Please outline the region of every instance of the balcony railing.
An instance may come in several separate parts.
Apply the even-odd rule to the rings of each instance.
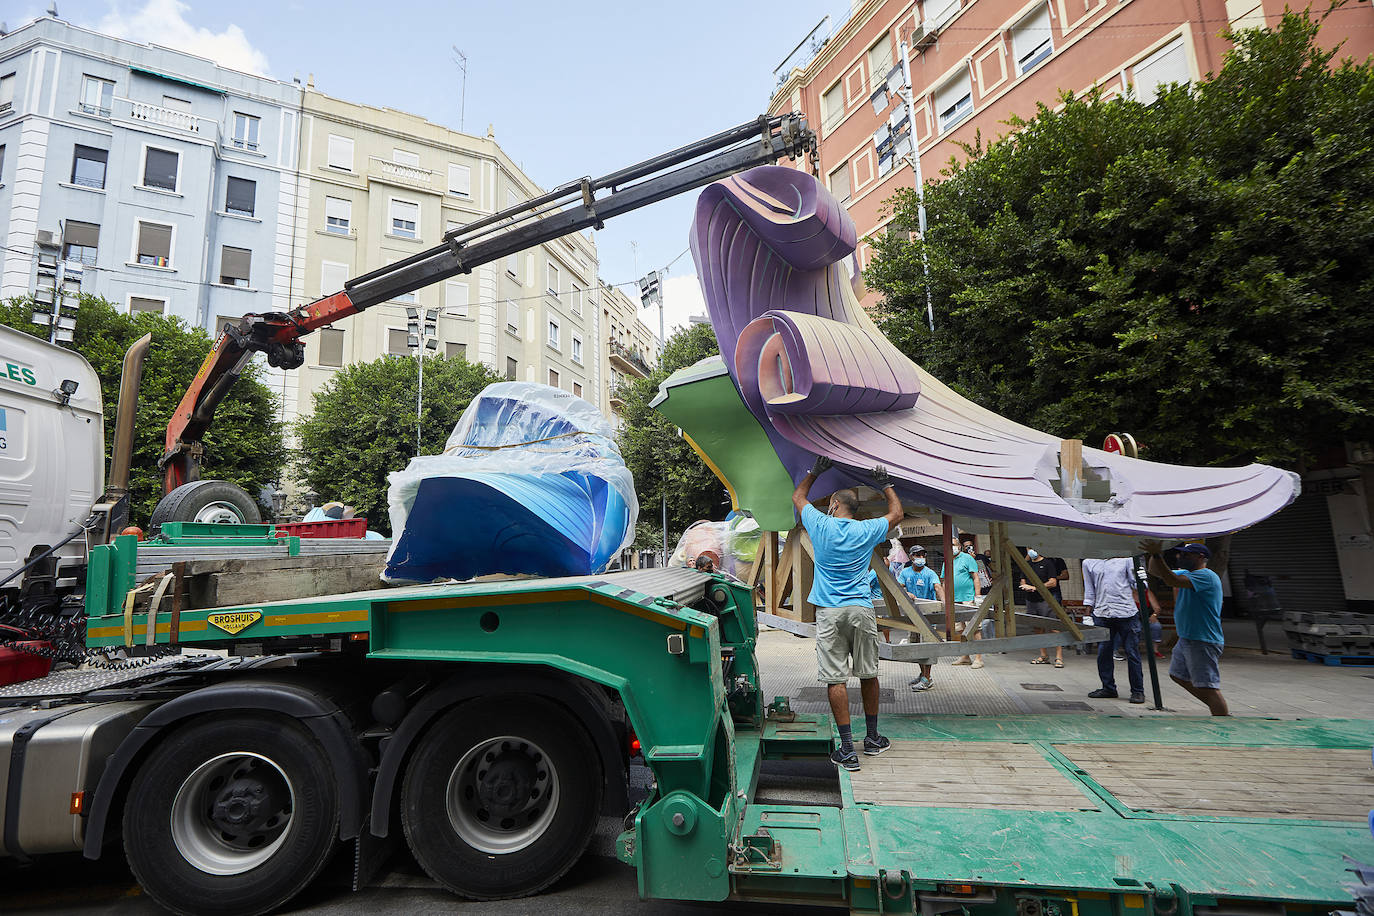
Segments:
[[[615,340],[609,340],[609,355],[613,365],[618,364],[622,371],[628,372],[640,378],[646,377],[653,371],[640,351],[627,347]]]
[[[433,184],[433,170],[398,163],[378,157],[369,157],[369,176],[382,180],[430,190]]]
[[[216,137],[216,122],[211,119],[200,117],[188,112],[167,108],[149,103],[116,97],[113,113],[116,118],[124,118],[139,123],[150,125],[209,139]]]

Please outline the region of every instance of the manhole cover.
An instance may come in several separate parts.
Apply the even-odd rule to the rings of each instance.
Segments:
[[[1092,707],[1085,702],[1079,701],[1045,701],[1046,706],[1053,709],[1063,710],[1084,711],[1092,711]]]
[[[794,695],[793,699],[799,702],[823,703],[828,701],[825,687],[817,685],[803,688]],[[893,688],[880,688],[879,697],[880,703],[892,704],[896,698]],[[850,693],[851,704],[860,700],[858,691],[851,688]]]
[[[1058,684],[1034,683],[1022,683],[1020,686],[1024,689],[1030,691],[1051,691],[1058,692],[1063,690]]]

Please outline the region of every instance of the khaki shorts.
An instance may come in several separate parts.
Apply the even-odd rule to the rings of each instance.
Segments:
[[[837,608],[816,607],[816,651],[818,670],[818,681],[829,684],[845,683],[851,676],[861,679],[876,678],[878,669],[878,634],[873,607],[853,605]]]

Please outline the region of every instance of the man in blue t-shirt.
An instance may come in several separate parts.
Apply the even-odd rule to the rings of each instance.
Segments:
[[[917,544],[910,552],[911,565],[902,568],[897,581],[914,600],[937,600],[943,602],[944,594],[939,578],[927,565],[926,549],[922,546]],[[911,689],[918,692],[931,689],[933,685],[932,675],[933,667],[932,663],[922,663],[920,667],[921,675],[908,683]]]
[[[1214,716],[1229,716],[1228,706],[1220,691],[1219,660],[1225,642],[1221,624],[1222,586],[1220,579],[1208,566],[1211,551],[1201,543],[1188,543],[1178,549],[1179,558],[1185,569],[1171,570],[1162,558],[1163,544],[1158,540],[1143,540],[1139,546],[1149,557],[1148,571],[1176,590],[1174,620],[1179,639],[1173,651],[1169,674],[1171,679],[1205,704]]]
[[[878,466],[871,473],[876,488],[886,497],[887,511],[881,519],[857,520],[858,498],[853,489],[839,489],[829,496],[828,514],[822,514],[807,500],[814,481],[832,465],[823,455],[797,486],[792,499],[814,550],[815,572],[809,602],[816,607],[816,649],[819,681],[827,684],[828,699],[840,738],[840,747],[831,753],[832,762],[848,770],[860,769],[852,738],[847,682],[851,674],[859,678],[867,731],[862,748],[867,755],[879,755],[892,744],[877,731],[879,686],[877,678],[878,635],[868,576],[874,552],[903,517],[902,507],[885,468]]]

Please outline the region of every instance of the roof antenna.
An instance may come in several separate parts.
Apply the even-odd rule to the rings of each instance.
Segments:
[[[47,11],[47,15],[55,19],[58,18],[58,13],[56,1],[53,0]]]

